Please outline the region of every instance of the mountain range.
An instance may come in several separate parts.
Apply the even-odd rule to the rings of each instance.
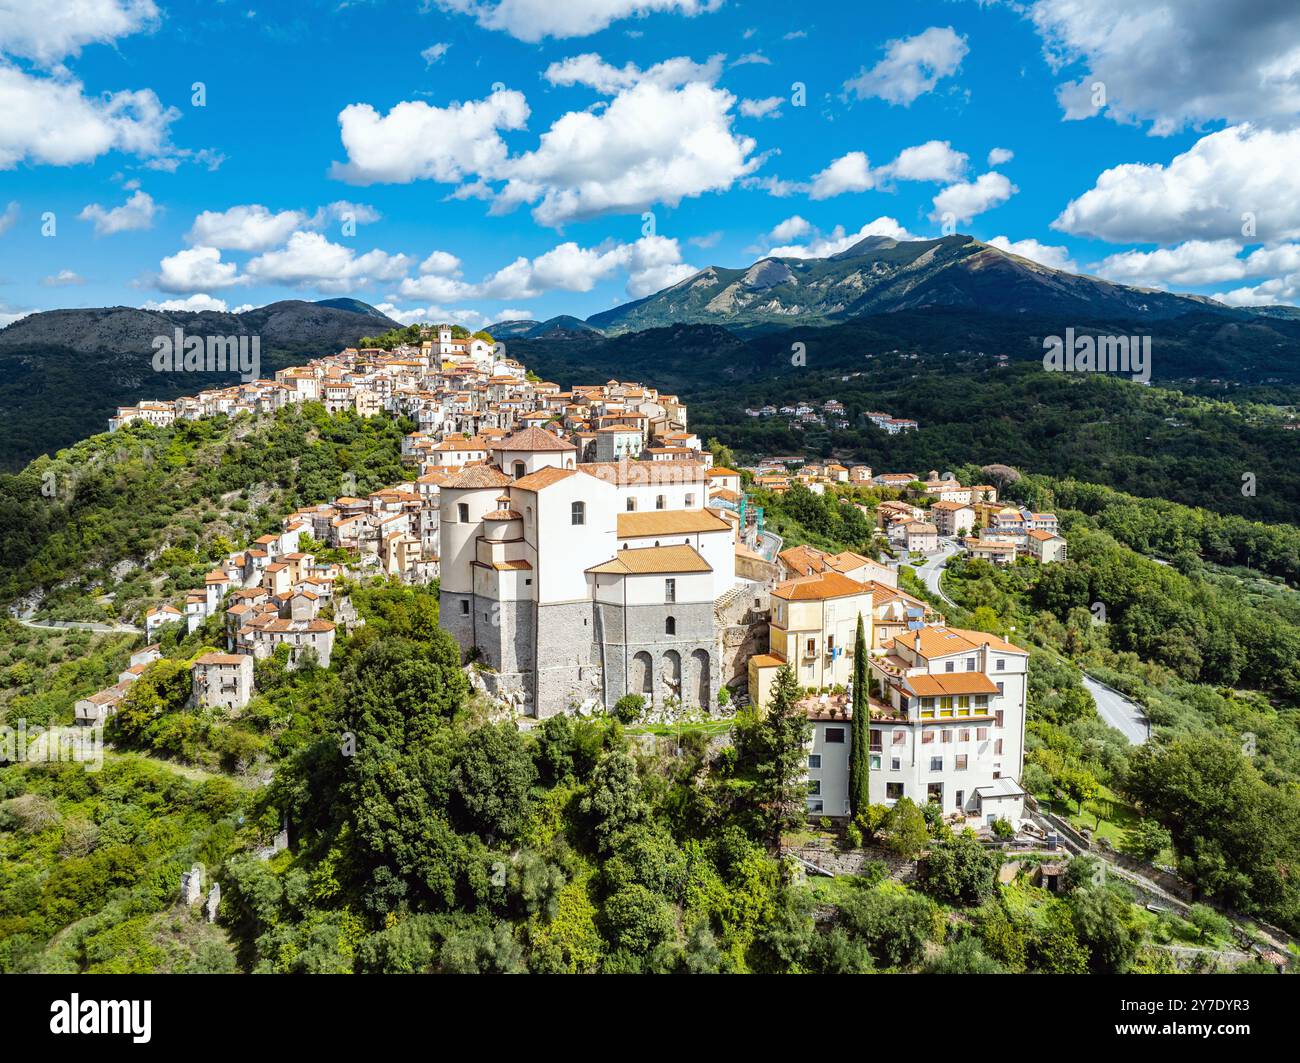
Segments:
[[[1018,360],[1042,357],[1041,338],[1073,327],[1079,332],[1152,335],[1156,376],[1162,380],[1210,379],[1241,383],[1292,384],[1300,379],[1300,308],[1285,306],[1239,309],[1202,297],[1132,287],[1045,266],[962,234],[939,239],[910,241],[871,236],[828,258],[765,257],[744,268],[708,267],[659,292],[583,319],[568,315],[499,321],[486,329],[541,373],[624,373],[682,389],[702,381],[742,380],[777,372],[788,360],[791,339],[816,344],[821,363],[848,367],[869,351],[988,351]],[[33,314],[0,330],[0,469],[17,467],[34,456],[98,430],[117,405],[190,393],[231,378],[152,372],[152,339],[179,329],[206,334],[261,336],[263,375],[399,325],[360,299],[335,298],[316,302],[287,300],[239,313],[148,310],[124,307],[57,310]]]
[[[586,322],[609,335],[678,323],[720,324],[730,328],[786,328],[794,324],[830,325],[878,314],[929,308],[965,309],[994,314],[1060,315],[1077,321],[1128,318],[1165,319],[1203,310],[1245,315],[1207,298],[1126,286],[1045,266],[963,234],[933,240],[899,241],[883,236],[869,237],[826,259],[767,257],[743,269],[710,266],[657,293],[591,316]]]
[[[398,325],[370,305],[351,299],[333,299],[318,303],[290,299],[243,312],[153,310],[124,307],[52,310],[23,317],[0,331],[0,469],[20,467],[33,457],[103,430],[115,407],[150,398],[165,399],[232,382],[231,374],[158,373],[152,369],[153,337],[171,336],[177,327],[191,334],[261,337],[262,375],[356,343],[363,337]]]

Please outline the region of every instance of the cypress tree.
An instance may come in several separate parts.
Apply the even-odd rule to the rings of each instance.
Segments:
[[[859,613],[856,632],[853,668],[849,795],[851,814],[855,816],[869,805],[869,740],[870,726],[867,672],[867,652],[863,619]]]
[[[758,729],[759,755],[756,772],[759,789],[760,816],[771,844],[778,847],[783,831],[796,829],[807,820],[807,743],[813,730],[806,714],[798,706],[801,690],[793,669],[787,664],[779,669],[773,685],[771,704]]]

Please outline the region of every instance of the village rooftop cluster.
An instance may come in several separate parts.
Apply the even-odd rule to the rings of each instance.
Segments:
[[[856,624],[863,619],[871,678],[871,801],[889,804],[903,796],[937,802],[954,821],[1020,820],[1027,653],[987,633],[950,627],[927,603],[899,589],[897,567],[848,551],[832,554],[804,545],[787,546],[764,529],[737,470],[718,467],[687,424],[687,408],[677,397],[641,384],[615,380],[568,388],[534,378],[498,345],[444,326],[423,329],[420,340],[393,349],[353,348],[256,380],[177,399],[119,408],[109,428],[242,413],[265,414],[295,403],[320,402],[332,413],[407,416],[416,426],[401,448],[419,475],[362,497],[344,496],[291,513],[280,530],[233,552],[181,601],[153,606],[144,618],[149,640],[171,621],[195,631],[209,616],[222,615],[227,652],[205,654],[192,665],[193,703],[238,713],[254,694],[253,663],[286,646],[290,668],[309,658],[328,666],[338,626],[346,633],[361,620],[335,585],[342,575],[381,574],[415,584],[440,581],[440,624],[456,639],[480,691],[526,722],[563,712],[603,711],[628,695],[640,695],[653,713],[716,712],[727,703],[766,706],[777,669],[789,665],[806,693],[803,706],[815,727],[808,758],[809,814],[847,816],[850,700]],[[963,486],[953,479],[772,457],[753,470],[753,485],[780,493],[800,482],[819,494],[842,483],[899,488],[903,500],[880,502],[874,514],[890,544],[911,554],[934,553],[945,540],[1001,564],[1023,551],[1044,562],[1065,557],[1054,517],[1000,504],[991,485]],[[139,652],[117,684],[77,704],[79,722],[102,723],[159,651],[156,643]],[[308,539],[350,559],[325,562],[302,545]],[[887,431],[907,431],[915,422],[870,414]],[[839,419],[844,409],[831,399],[821,413]]]

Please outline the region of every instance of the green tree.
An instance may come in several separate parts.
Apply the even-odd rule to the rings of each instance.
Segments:
[[[1214,938],[1227,936],[1231,929],[1231,922],[1216,910],[1206,904],[1193,904],[1189,911],[1188,919],[1197,930],[1202,943]]]
[[[998,852],[987,850],[972,833],[966,832],[946,843],[932,848],[921,861],[919,867],[919,878],[923,889],[938,900],[950,903],[972,905],[981,903],[993,894],[1002,858]]]
[[[964,937],[947,946],[941,954],[926,967],[926,972],[934,974],[996,974],[1005,972],[1005,968],[985,952],[977,938],[971,937]]]
[[[604,850],[610,849],[616,837],[629,828],[648,820],[651,809],[644,795],[634,759],[626,751],[617,750],[607,753],[597,764],[587,793],[580,802],[580,810],[588,818],[598,847]]]
[[[910,798],[904,797],[897,800],[885,816],[881,830],[887,847],[902,859],[914,859],[924,850],[930,839],[924,814]]]
[[[526,821],[529,792],[537,777],[531,753],[522,735],[512,723],[480,726],[470,734],[459,751],[451,776],[452,784],[459,798],[459,808],[467,825],[482,834],[514,839]]]
[[[806,748],[811,732],[811,725],[799,704],[801,690],[792,668],[787,663],[778,670],[773,686],[771,704],[757,728],[758,756],[755,771],[757,782],[759,815],[766,838],[773,848],[779,846],[783,832],[798,828],[806,819],[806,773],[807,759]]]
[[[643,695],[633,693],[629,693],[618,699],[613,708],[613,714],[622,724],[633,724],[640,718],[645,708],[645,699]]]
[[[1160,853],[1170,846],[1172,841],[1170,832],[1153,819],[1145,818],[1126,832],[1120,847],[1123,852],[1146,861],[1154,861]]]
[[[1094,973],[1124,973],[1134,961],[1141,938],[1141,930],[1136,921],[1133,905],[1121,893],[1104,885],[1089,885],[1074,890],[1069,897],[1072,919],[1079,941],[1089,952],[1089,969]]]
[[[865,943],[879,965],[897,968],[908,967],[921,959],[926,943],[935,937],[937,908],[926,896],[910,891],[887,886],[863,891],[850,897],[841,907],[841,921],[852,935]]]
[[[869,804],[869,752],[870,718],[868,682],[867,651],[863,617],[859,613],[856,630],[853,667],[849,794],[851,815],[855,815]]]

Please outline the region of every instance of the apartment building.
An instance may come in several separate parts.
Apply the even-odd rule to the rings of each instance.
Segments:
[[[867,647],[872,644],[873,588],[832,570],[779,583],[771,592],[771,616],[768,653],[751,657],[749,667],[750,702],[761,708],[769,702],[771,686],[780,667],[789,662],[801,686],[814,689],[845,687],[852,678],[856,630],[859,617],[863,620]]]
[[[212,652],[199,657],[191,668],[193,703],[199,707],[218,707],[233,711],[241,709],[248,703],[254,692],[253,658],[247,655],[227,654]]]
[[[935,800],[943,809],[987,822],[991,818],[1006,818],[1017,824],[1023,813],[1023,793],[1017,784],[1023,767],[1028,652],[988,633],[939,625],[923,627],[895,638],[871,663],[873,676],[888,708],[878,723],[873,719],[870,738],[871,800],[888,804],[905,795],[918,802]]]

